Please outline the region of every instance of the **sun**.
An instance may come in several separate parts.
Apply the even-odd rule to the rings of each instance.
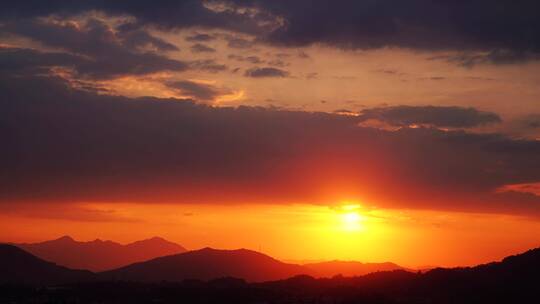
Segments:
[[[350,232],[361,231],[363,228],[362,222],[364,221],[364,218],[359,212],[360,205],[345,205],[341,208],[342,210],[341,219],[343,230]]]

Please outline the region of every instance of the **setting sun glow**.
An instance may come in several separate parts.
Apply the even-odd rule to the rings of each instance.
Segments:
[[[341,219],[344,231],[353,232],[363,230],[362,222],[364,221],[364,217],[358,212],[360,205],[345,205],[341,208],[342,210]]]

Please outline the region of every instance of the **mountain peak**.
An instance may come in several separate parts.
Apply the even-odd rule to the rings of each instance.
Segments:
[[[68,235],[65,235],[57,239],[56,240],[56,241],[71,242],[75,242],[75,241],[72,237]]]
[[[210,247],[205,247],[200,249],[191,251],[193,253],[203,253],[224,254],[247,254],[255,256],[255,255],[268,257],[273,259],[273,258],[263,253],[256,251],[244,248],[234,249],[218,249]]]
[[[202,248],[198,250],[193,250],[196,251],[209,251],[207,252],[215,251],[219,251],[219,249],[217,249],[210,247],[206,247]]]
[[[154,237],[147,239],[142,240],[133,242],[129,244],[125,245],[126,246],[133,248],[137,248],[143,246],[152,246],[156,248],[170,248],[171,250],[175,250],[179,252],[183,252],[187,251],[184,247],[178,244],[157,236],[154,236]]]
[[[135,243],[173,243],[163,238],[158,236],[156,236],[149,238],[134,242]]]
[[[158,236],[155,236],[147,240],[154,241],[168,241],[163,238]]]

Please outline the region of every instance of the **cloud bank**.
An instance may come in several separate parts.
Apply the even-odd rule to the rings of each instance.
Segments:
[[[498,191],[506,185],[540,182],[540,142],[512,139],[496,134],[473,134],[460,131],[444,131],[433,128],[402,128],[394,132],[358,126],[361,117],[332,114],[300,112],[248,107],[218,108],[179,99],[133,98],[103,95],[71,88],[60,78],[3,73],[0,85],[3,97],[0,101],[0,134],[3,141],[0,153],[0,202],[4,204],[56,202],[111,202],[115,201],[184,203],[188,202],[223,203],[253,202],[286,203],[298,202],[328,204],[341,199],[356,198],[367,204],[389,207],[540,214],[540,196],[516,191]],[[467,126],[498,119],[469,109],[450,109],[450,118],[438,120],[437,125]],[[178,83],[196,94],[212,94],[190,83]],[[474,113],[475,121],[453,117],[463,112]],[[402,123],[404,118],[398,115],[398,123]]]
[[[392,106],[390,107],[384,107],[365,109],[361,112],[360,120],[364,121],[372,119],[387,123],[393,126],[397,126],[401,127],[414,125],[429,126],[444,128],[470,128],[495,123],[499,123],[503,120],[495,113],[480,111],[474,108],[467,108],[452,106]]]
[[[275,45],[296,47],[317,44],[323,44],[344,49],[372,49],[388,47],[395,47],[429,51],[438,50],[455,50],[463,53],[453,59],[464,65],[472,65],[484,62],[507,64],[539,59],[540,46],[540,4],[534,0],[513,1],[507,0],[478,0],[464,1],[442,0],[412,0],[408,1],[392,0],[364,1],[347,0],[343,1],[317,0],[280,1],[254,0],[200,1],[196,0],[178,1],[157,0],[150,3],[127,1],[69,1],[65,0],[47,1],[15,1],[7,0],[1,6],[0,17],[11,20],[28,19],[56,14],[73,15],[95,10],[114,16],[130,16],[134,18],[132,27],[154,26],[164,30],[190,28],[217,29],[253,35],[261,41]],[[236,38],[230,41],[230,46],[240,48],[251,47],[249,41]]]

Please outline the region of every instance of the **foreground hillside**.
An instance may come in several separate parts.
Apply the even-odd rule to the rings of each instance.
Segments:
[[[28,253],[21,249],[11,245],[0,244],[0,284],[24,284],[41,285],[62,284],[95,280],[96,276],[89,271],[79,270],[72,270],[38,258]]]
[[[49,289],[37,288],[14,284],[0,284],[0,302],[31,303],[49,303],[66,302],[89,303],[147,303],[151,302],[172,303],[319,303],[466,303],[538,303],[538,294],[540,262],[540,249],[534,249],[524,253],[506,258],[502,261],[468,268],[444,269],[436,269],[423,273],[414,273],[401,270],[374,273],[363,276],[350,278],[338,276],[333,278],[319,279],[304,275],[292,277],[287,279],[260,283],[249,283],[241,279],[227,278],[216,279],[205,282],[200,280],[186,280],[176,283],[161,282],[157,283],[114,281],[100,281],[64,285],[60,288]],[[250,271],[246,267],[241,271]]]
[[[209,280],[224,277],[235,277],[244,279],[251,282],[256,282],[282,279],[307,273],[308,269],[298,265],[284,263],[263,254],[245,249],[233,250],[220,250],[209,248],[205,248],[200,250],[187,252],[182,254],[161,257],[149,261],[138,263],[114,270],[102,273],[101,277],[106,279],[148,282],[173,281],[178,282],[187,279]]]

